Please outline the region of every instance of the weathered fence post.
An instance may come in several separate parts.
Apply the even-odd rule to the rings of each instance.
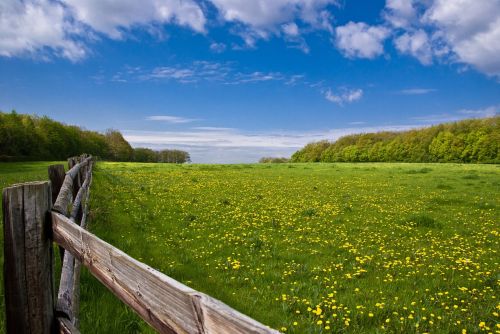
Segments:
[[[52,196],[52,206],[56,201],[57,197],[60,191],[65,178],[65,172],[64,165],[60,164],[56,165],[52,165],[48,167],[48,173],[50,182],[51,180]],[[64,258],[64,249],[59,245],[59,253],[61,261],[62,262]]]
[[[64,165],[60,164],[56,165],[52,165],[48,167],[48,173],[50,182],[51,180],[52,194],[52,204],[54,204],[56,200],[61,188],[64,181],[65,175]]]
[[[3,190],[4,254],[4,279],[7,332],[19,334],[51,333],[55,329],[54,308],[53,259],[52,242],[50,238],[51,228],[49,211],[51,207],[51,187],[49,182],[35,182],[16,185]]]

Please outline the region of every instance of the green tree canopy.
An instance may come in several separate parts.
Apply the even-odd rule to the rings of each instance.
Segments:
[[[500,116],[487,118],[465,120],[453,123],[442,124],[430,127],[400,132],[386,132],[358,134],[341,137],[336,142],[323,141],[310,143],[292,155],[292,162],[414,162],[453,162],[476,163],[499,163],[500,127],[499,122]]]

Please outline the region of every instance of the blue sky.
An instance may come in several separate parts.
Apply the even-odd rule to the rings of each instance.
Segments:
[[[307,142],[324,139],[332,140],[349,133],[385,130],[399,130],[473,117],[483,117],[498,114],[500,109],[500,0],[390,0],[384,1],[336,0],[112,0],[3,0],[0,4],[0,110],[45,115],[69,124],[76,124],[92,130],[119,129],[133,145],[155,148],[181,148],[190,152],[194,162],[253,162],[264,156],[288,156]]]

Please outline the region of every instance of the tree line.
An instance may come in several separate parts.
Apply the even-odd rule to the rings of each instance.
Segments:
[[[177,150],[167,150],[155,151],[145,148],[132,148],[119,131],[115,130],[108,130],[104,133],[86,130],[77,126],[67,125],[53,120],[45,116],[41,117],[33,115],[19,114],[14,111],[6,113],[0,111],[0,161],[47,160],[64,160],[69,157],[78,155],[82,153],[88,153],[105,160],[118,161],[153,162],[178,163],[190,162],[190,157],[188,152]]]
[[[340,138],[336,142],[322,141],[310,143],[300,150],[294,153],[291,158],[291,162],[450,162],[473,163],[500,163],[499,147],[500,143],[500,116],[487,118],[465,120],[452,123],[447,123],[420,129],[398,132],[383,132],[348,135]]]
[[[259,160],[259,163],[286,163],[290,162],[290,160],[289,158],[281,157],[264,157]]]

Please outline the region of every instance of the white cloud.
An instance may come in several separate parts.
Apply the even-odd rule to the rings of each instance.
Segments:
[[[417,12],[413,0],[386,0],[386,8],[383,14],[384,18],[393,26],[397,28],[401,28],[410,26],[415,19]]]
[[[161,66],[151,69],[144,69],[139,67],[131,68],[129,67],[111,76],[111,81],[116,82],[159,81],[173,81],[184,84],[192,84],[204,82],[209,82],[230,85],[249,84],[263,82],[280,82],[286,85],[295,85],[301,82],[305,75],[290,74],[286,74],[279,72],[265,72],[259,71],[247,72],[239,70],[234,62],[225,62],[195,61],[188,64],[176,64],[168,66]],[[104,75],[100,73],[97,78],[101,83]]]
[[[422,64],[427,65],[432,64],[432,51],[430,42],[426,32],[422,30],[417,30],[417,31],[409,33],[404,34],[395,39],[395,45],[398,50],[402,53],[411,55],[418,59]]]
[[[388,24],[394,28],[396,37],[394,41],[396,48],[400,53],[412,55],[425,65],[431,64],[434,58],[446,63],[460,63],[468,65],[488,75],[500,77],[500,6],[500,0],[428,0],[424,1],[408,0],[387,0],[385,9],[382,14]]]
[[[458,115],[454,114],[447,113],[444,113],[440,114],[433,114],[421,116],[414,117],[410,118],[414,121],[417,121],[422,123],[435,124],[457,121],[464,118],[462,115],[462,117]]]
[[[469,118],[477,118],[492,117],[500,114],[500,104],[491,106],[479,109],[462,109],[457,111],[453,113],[449,113],[435,114],[413,117],[411,119],[419,122],[431,124],[437,124],[445,122],[452,122],[461,120]]]
[[[464,109],[457,111],[461,114],[466,115],[469,117],[491,117],[496,116],[500,114],[500,105],[493,105],[495,106],[490,106],[485,108],[479,109]]]
[[[164,24],[171,23],[189,27],[198,32],[204,32],[206,19],[200,6],[192,0],[146,0],[142,1],[128,0],[62,0],[58,1],[46,0],[1,0],[0,5],[0,55],[10,57],[24,55],[38,56],[40,58],[48,58],[53,55],[76,61],[86,57],[89,52],[85,44],[86,40],[95,39],[94,33],[99,32],[116,39],[125,37],[125,33],[134,28],[141,27],[151,32],[158,31],[158,26]]]
[[[296,23],[292,22],[291,23],[283,24],[281,28],[283,32],[286,41],[289,42],[289,47],[298,49],[307,54],[311,51],[305,39],[301,35],[300,29]]]
[[[297,24],[293,22],[292,22],[290,23],[289,23],[282,25],[282,29],[285,34],[285,35],[294,37],[299,36],[300,33]]]
[[[327,6],[337,4],[337,0],[254,0],[250,1],[246,0],[209,0],[216,6],[223,18],[227,21],[236,21],[247,25],[257,30],[265,30],[274,29],[279,25],[298,19],[315,27],[324,26],[325,15],[324,11]]]
[[[203,81],[219,82],[224,83],[233,75],[234,70],[230,62],[223,63],[204,61],[195,61],[189,64],[178,64],[170,66],[161,66],[148,70],[145,69],[131,73],[119,72],[121,78],[125,78],[126,81],[132,80],[149,81],[162,80],[166,81],[170,80],[185,84],[202,82]]]
[[[231,84],[254,83],[256,82],[277,81],[284,81],[288,79],[280,72],[264,72],[256,71],[249,73],[243,73],[239,72],[235,74],[234,78],[228,83]]]
[[[221,53],[225,51],[227,46],[225,45],[227,44],[214,42],[210,44],[210,50],[215,53]]]
[[[234,163],[255,162],[264,156],[289,156],[309,142],[323,140],[335,140],[347,134],[383,131],[396,131],[405,130],[416,127],[415,125],[402,125],[400,126],[360,127],[355,127],[316,131],[244,131],[236,129],[217,128],[199,129],[193,129],[186,131],[169,131],[165,132],[155,131],[139,131],[121,130],[125,138],[135,147],[147,147],[155,149],[172,148],[182,149],[189,152],[194,163]]]
[[[359,22],[360,23],[349,22],[348,24],[336,28],[336,45],[344,54],[346,56],[350,58],[373,58],[384,53],[384,48],[383,44],[385,39],[389,36],[390,32],[387,28],[380,26],[370,26],[365,23]]]
[[[0,3],[0,55],[10,57],[23,55],[52,54],[75,61],[85,57],[87,53],[86,47],[82,43],[72,40],[71,33],[77,33],[79,29],[78,25],[70,20],[67,16],[64,8],[60,3],[47,0],[27,0],[22,2],[15,0],[2,0]]]
[[[342,105],[345,103],[351,103],[353,102],[361,99],[363,95],[363,90],[361,89],[341,89],[340,93],[335,93],[330,89],[329,89],[324,92],[325,97],[328,101],[333,102]]]
[[[489,75],[500,76],[500,0],[479,1],[471,0],[435,0],[425,13],[422,19],[424,23],[431,25],[438,29],[438,33],[449,46],[458,61],[468,64]]]
[[[76,19],[86,24],[96,31],[103,33],[112,38],[118,39],[124,37],[124,31],[140,26],[145,27],[150,27],[156,24],[161,24],[174,23],[179,25],[188,27],[198,32],[205,32],[206,18],[200,6],[194,0],[144,0],[140,1],[132,0],[61,0],[68,6]]]
[[[423,95],[431,93],[436,92],[436,89],[426,88],[409,88],[411,89],[406,89],[399,91],[400,94],[405,95]]]
[[[223,20],[238,24],[231,30],[235,33],[241,36],[248,47],[254,47],[258,39],[267,39],[272,35],[280,35],[281,31],[286,36],[298,36],[299,31],[297,21],[305,25],[310,29],[332,31],[331,20],[331,15],[327,8],[332,5],[337,5],[337,0],[251,0],[209,0],[214,4]]]
[[[180,124],[189,123],[197,121],[199,121],[199,119],[193,119],[175,116],[163,115],[159,115],[155,116],[148,116],[145,120],[152,121],[159,121],[174,124]]]

